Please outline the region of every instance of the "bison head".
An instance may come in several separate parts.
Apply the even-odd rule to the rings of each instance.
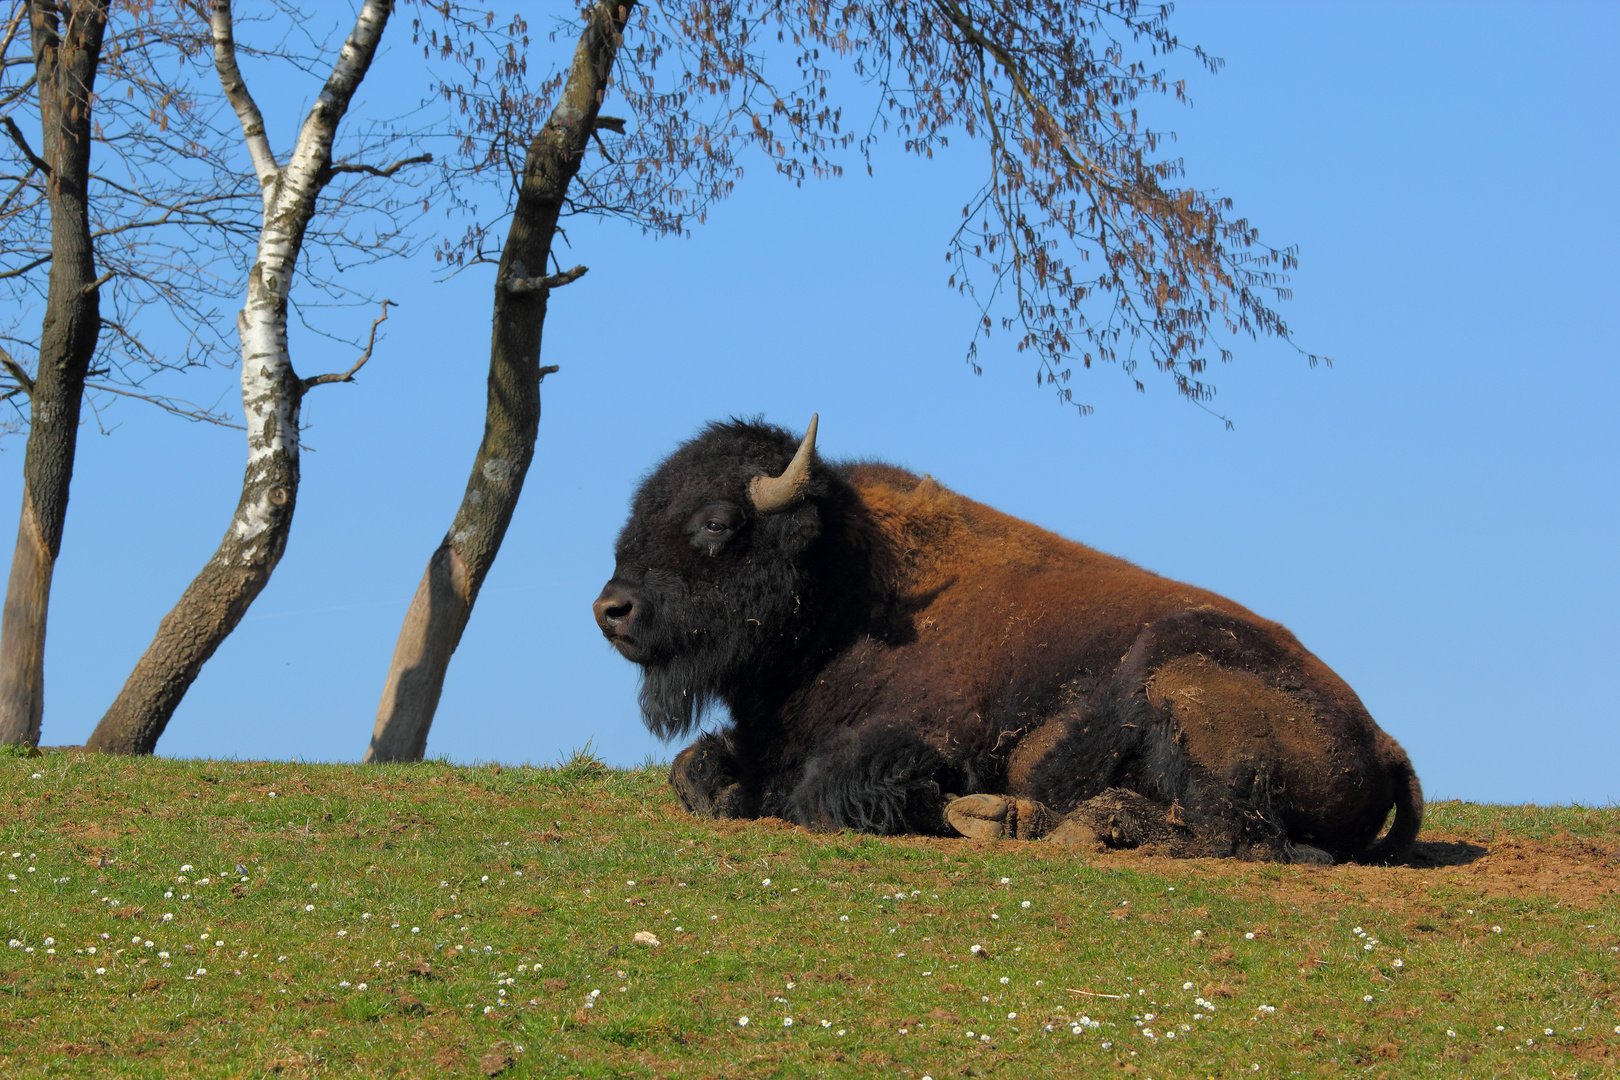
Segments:
[[[844,560],[831,542],[849,498],[847,485],[815,456],[816,417],[800,441],[779,427],[753,422],[714,423],[675,451],[641,483],[616,546],[616,570],[593,606],[603,636],[624,656],[642,667],[641,707],[647,727],[664,738],[690,731],[713,702],[763,701],[788,693],[793,673],[824,652],[819,630],[838,590],[828,585],[848,576]]]

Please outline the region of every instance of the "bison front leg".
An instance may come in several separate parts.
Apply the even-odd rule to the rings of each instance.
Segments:
[[[788,801],[789,816],[802,825],[823,830],[847,829],[890,835],[909,833],[937,835],[945,831],[942,793],[951,769],[944,756],[911,729],[901,725],[874,723],[841,734],[812,757]]]
[[[677,755],[671,767],[670,783],[685,809],[691,813],[714,818],[745,818],[757,816],[753,802],[737,775],[735,758],[731,746],[722,738],[713,734],[706,734]]]

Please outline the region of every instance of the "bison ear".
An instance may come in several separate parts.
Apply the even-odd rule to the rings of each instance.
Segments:
[[[814,502],[806,502],[789,515],[789,519],[796,528],[798,537],[807,542],[816,538],[822,531],[821,513]]]

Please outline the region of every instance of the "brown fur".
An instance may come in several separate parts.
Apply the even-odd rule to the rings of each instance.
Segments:
[[[1365,856],[1397,797],[1396,788],[1411,768],[1399,746],[1379,729],[1352,690],[1284,628],[1219,595],[1157,575],[961,496],[933,481],[884,465],[859,465],[847,471],[864,513],[851,520],[852,541],[869,551],[880,604],[907,612],[911,632],[890,643],[870,640],[833,661],[807,693],[802,708],[894,716],[918,727],[931,746],[975,762],[976,788],[1047,800],[1069,811],[1121,778],[1092,770],[1093,782],[1067,788],[1043,773],[1042,765],[1072,766],[1076,739],[1106,699],[1134,696],[1166,717],[1192,768],[1232,788],[1262,781],[1290,841],[1323,847],[1340,856]],[[1154,626],[1186,612],[1208,612],[1245,625],[1270,655],[1248,658],[1253,670],[1218,663],[1197,640],[1121,680],[1133,649],[1152,644]],[[1149,776],[1134,778],[1133,788],[1154,787]],[[1235,631],[1221,629],[1214,636],[1236,640]]]

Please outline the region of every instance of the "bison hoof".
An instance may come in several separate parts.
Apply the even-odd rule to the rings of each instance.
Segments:
[[[1334,857],[1323,849],[1309,845],[1301,844],[1290,844],[1287,850],[1287,861],[1292,864],[1326,866],[1334,865],[1335,861]]]
[[[1043,804],[1034,800],[981,793],[957,798],[948,804],[945,811],[946,820],[952,829],[966,837],[979,840],[1018,839],[1033,840],[1047,835],[1060,820]]]
[[[1058,826],[1044,837],[1047,842],[1058,843],[1089,851],[1105,851],[1106,845],[1093,829],[1081,822],[1067,817]]]

